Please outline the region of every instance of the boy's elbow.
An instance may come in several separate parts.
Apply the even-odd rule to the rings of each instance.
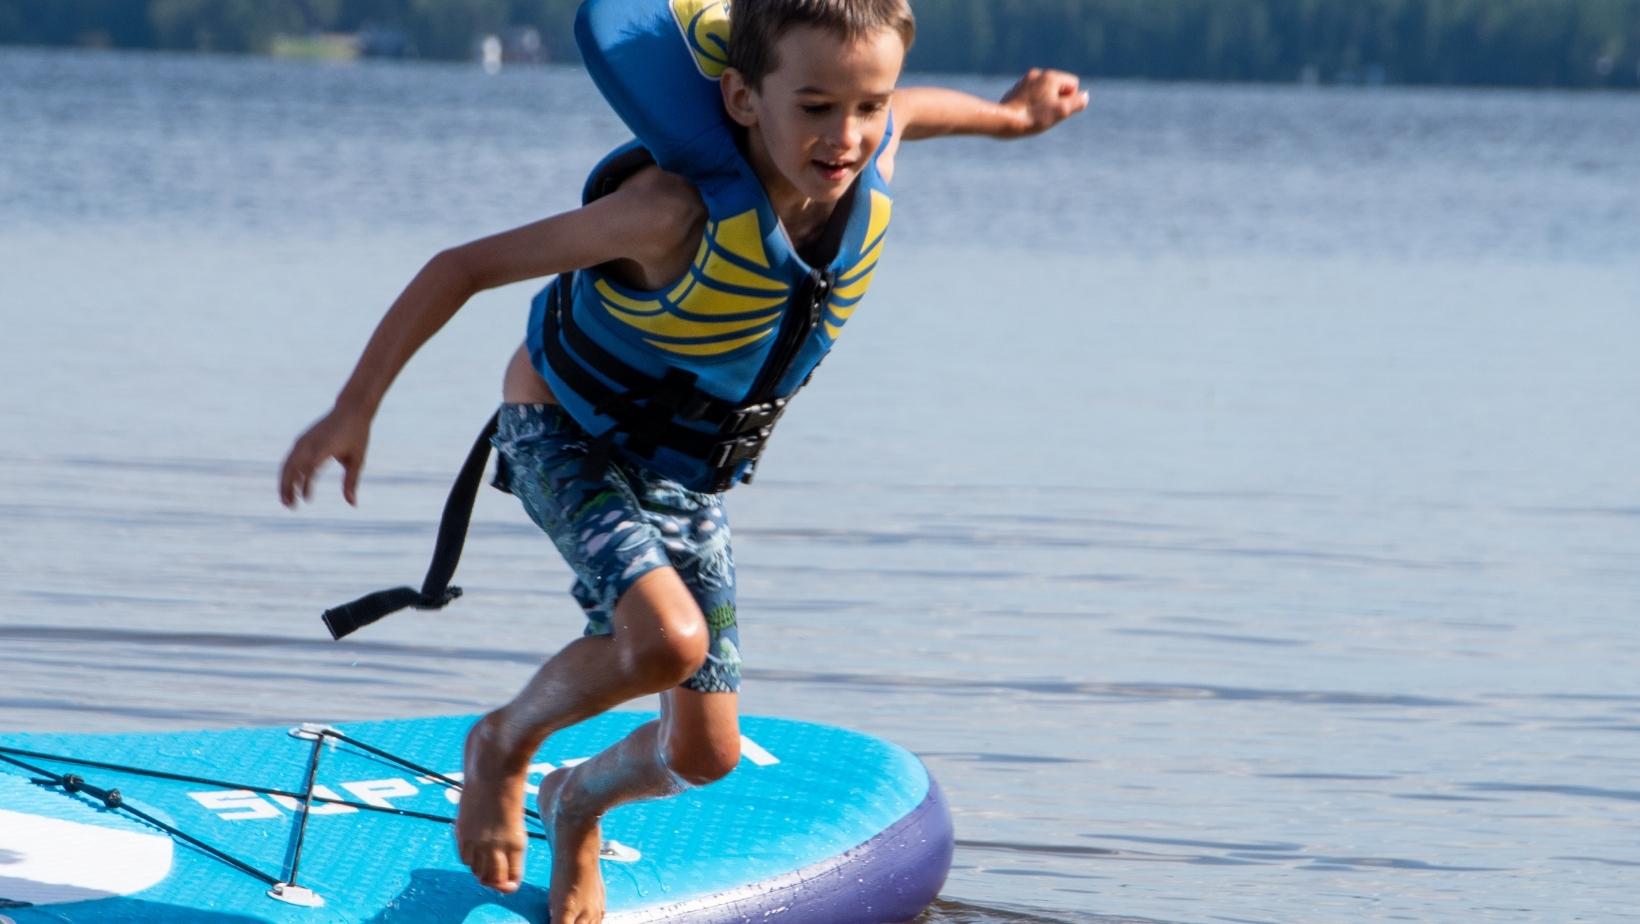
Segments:
[[[478,270],[464,247],[453,247],[438,252],[429,260],[422,272],[435,279],[441,288],[448,288],[468,297],[487,287],[480,282]]]

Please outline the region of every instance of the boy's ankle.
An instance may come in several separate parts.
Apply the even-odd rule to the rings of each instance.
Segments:
[[[584,763],[568,769],[555,795],[555,823],[560,822],[579,828],[596,823],[600,820],[603,807],[590,804],[589,794],[582,784]]]
[[[507,714],[506,706],[482,716],[472,730],[473,743],[484,751],[485,756],[496,762],[502,771],[509,774],[520,774],[526,772],[537,750],[546,737],[546,733],[523,724]]]

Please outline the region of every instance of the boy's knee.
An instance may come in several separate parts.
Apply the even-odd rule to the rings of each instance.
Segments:
[[[706,662],[710,635],[704,616],[688,589],[672,568],[659,568],[644,574],[617,601],[614,612],[615,640],[621,652],[621,666],[630,676],[656,692],[679,685],[695,673]]]
[[[682,683],[698,671],[707,660],[709,633],[704,618],[696,608],[683,608],[675,612],[661,614],[648,630],[617,633],[617,642],[622,648],[624,665],[631,675],[642,679],[657,691],[669,689]]]
[[[668,766],[675,775],[693,787],[705,785],[727,776],[738,765],[740,754],[738,735],[732,739],[679,740],[683,736],[672,736],[664,743],[664,756]]]

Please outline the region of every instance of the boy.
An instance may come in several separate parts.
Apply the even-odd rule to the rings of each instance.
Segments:
[[[770,426],[864,293],[888,217],[886,187],[899,141],[961,132],[1011,138],[1041,132],[1088,105],[1073,75],[1033,69],[996,104],[948,89],[895,89],[915,25],[905,0],[738,0],[718,88],[734,168],[683,176],[641,159],[604,174],[603,191],[581,208],[440,253],[411,282],[380,323],[332,410],[298,438],[281,471],[280,494],[287,507],[310,495],[317,470],[330,458],[343,465],[343,496],[353,505],[371,421],[391,381],[415,352],[477,291],[535,277],[565,274],[537,299],[529,337],[506,369],[498,434],[498,478],[552,538],[578,576],[573,593],[589,614],[588,632],[548,660],[515,699],[476,722],[467,740],[456,836],[462,859],[485,885],[511,893],[523,880],[525,768],[548,735],[642,695],[661,694],[660,717],[582,765],[548,774],[536,799],[552,840],[551,917],[560,924],[592,924],[603,919],[599,818],[622,801],[671,795],[722,778],[739,762],[738,645],[724,489],[746,478]],[[705,27],[716,0],[652,0],[673,14],[686,37]],[[713,43],[691,41],[706,75]],[[745,200],[749,182],[756,206],[738,213],[724,203]],[[661,166],[683,161],[657,148]],[[622,387],[627,374],[645,384]]]

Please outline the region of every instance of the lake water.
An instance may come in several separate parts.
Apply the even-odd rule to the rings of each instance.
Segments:
[[[749,711],[848,725],[900,742],[923,756],[952,799],[960,846],[934,922],[1640,921],[1640,97],[1543,93],[1107,85],[1083,118],[1030,142],[932,141],[903,151],[889,261],[836,353],[784,425],[756,484],[733,492]],[[336,645],[316,618],[326,605],[421,576],[445,486],[498,396],[501,366],[522,335],[529,284],[482,294],[414,361],[381,411],[358,511],[341,503],[333,476],[315,506],[292,515],[275,502],[274,471],[293,436],[327,406],[387,302],[437,249],[573,206],[584,171],[624,134],[578,70],[409,65],[334,67],[266,60],[0,49],[0,539],[0,728],[167,729],[477,711],[509,698],[542,658],[580,630],[566,569],[508,496],[484,492],[459,581],[469,594],[443,614],[406,613]],[[949,77],[943,81],[994,97],[1007,81]]]

